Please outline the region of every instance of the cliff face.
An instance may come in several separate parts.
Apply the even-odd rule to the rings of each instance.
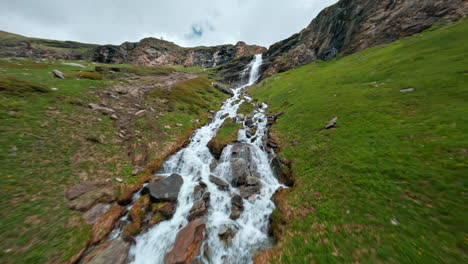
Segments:
[[[65,41],[57,41],[31,38],[0,31],[0,57],[20,57],[54,59],[83,60],[88,60],[105,63],[125,63],[143,66],[164,66],[175,65],[211,67],[223,64],[242,57],[266,52],[266,48],[254,45],[248,45],[243,42],[239,42],[235,45],[227,45],[207,47],[183,48],[171,42],[153,38],[147,38],[135,43],[127,42],[120,45],[106,45],[100,46],[96,45]]]
[[[442,19],[446,22],[454,21],[465,17],[468,9],[468,2],[464,0],[363,0],[341,0],[336,4],[322,11],[311,23],[307,28],[285,40],[272,45],[264,56],[267,68],[262,77],[266,77],[302,65],[312,62],[318,59],[327,60],[334,57],[339,53],[345,55],[380,44],[385,44],[420,32],[431,27]]]
[[[142,66],[159,66],[176,65],[210,67],[217,66],[241,57],[254,55],[255,54],[266,52],[266,48],[253,45],[247,45],[243,42],[239,42],[235,45],[226,45],[211,47],[182,48],[173,43],[153,38],[148,38],[136,43],[132,43],[126,42],[119,46],[109,45],[97,47],[94,51],[94,60],[98,62],[109,63],[129,63]]]

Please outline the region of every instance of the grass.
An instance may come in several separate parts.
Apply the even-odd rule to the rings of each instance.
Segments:
[[[100,100],[94,93],[121,81],[110,80],[93,72],[95,66],[104,65],[80,61],[87,68],[82,68],[61,64],[66,61],[43,61],[0,59],[0,198],[2,202],[0,206],[0,238],[2,242],[0,253],[0,263],[52,263],[65,262],[82,249],[89,237],[91,226],[84,223],[80,213],[68,209],[68,203],[65,199],[63,193],[66,188],[83,181],[110,179],[115,182],[115,177],[123,178],[124,183],[135,181],[136,177],[131,176],[132,162],[127,154],[129,150],[118,137],[112,120],[108,117],[92,111],[87,107],[87,103],[96,103]],[[220,102],[224,100],[225,95],[211,87],[207,78],[193,80],[173,88],[172,92],[148,96],[148,105],[157,108],[157,100],[170,99],[173,106],[170,112],[157,110],[165,115],[158,117],[157,113],[135,118],[134,129],[141,131],[140,135],[129,144],[156,144],[149,157],[154,157],[163,144],[170,144],[190,135],[191,130],[201,125],[206,118],[208,110],[216,108]],[[59,69],[66,76],[65,80],[54,78],[50,72],[54,69]],[[199,100],[195,104],[183,97],[183,93]],[[136,69],[134,75],[150,74]],[[183,127],[177,127],[175,123],[182,123]],[[201,122],[190,122],[199,118]],[[171,125],[171,129],[163,128]]]
[[[468,140],[468,95],[467,76],[468,19],[459,23],[425,32],[390,44],[376,47],[339,59],[326,62],[317,62],[273,76],[263,81],[250,91],[254,98],[267,102],[272,112],[285,111],[272,131],[282,142],[282,155],[292,161],[296,183],[294,188],[282,196],[281,205],[273,214],[273,224],[283,230],[277,245],[270,253],[272,262],[279,263],[466,263],[468,246],[467,210]],[[336,129],[327,130],[323,129],[329,120],[338,116]],[[414,88],[413,92],[401,93],[404,88]]]
[[[242,124],[236,122],[231,118],[227,118],[217,132],[216,136],[211,139],[208,145],[212,152],[218,157],[220,156],[223,149],[226,145],[237,140],[238,132],[242,128]]]

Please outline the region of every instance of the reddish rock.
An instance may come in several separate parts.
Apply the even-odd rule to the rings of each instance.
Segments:
[[[205,226],[204,222],[200,217],[190,223],[177,234],[176,240],[173,248],[170,252],[166,254],[164,261],[165,264],[169,264],[190,263],[195,260],[198,255],[199,257],[201,244],[205,236]]]
[[[92,244],[96,244],[103,240],[109,233],[111,231],[118,220],[123,214],[124,213],[124,209],[123,207],[118,205],[114,205],[108,212],[103,215],[97,220],[93,226],[92,231],[92,233],[90,243]]]

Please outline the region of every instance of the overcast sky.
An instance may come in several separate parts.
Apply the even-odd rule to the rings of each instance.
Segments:
[[[28,36],[61,40],[71,40],[89,43],[104,44],[119,44],[125,41],[130,41],[134,42],[146,37],[157,37],[172,41],[182,46],[215,45],[230,43],[234,44],[240,40],[253,44],[268,46],[280,40],[284,39],[306,27],[315,16],[324,8],[337,2],[339,0],[77,0],[0,0],[0,30]]]

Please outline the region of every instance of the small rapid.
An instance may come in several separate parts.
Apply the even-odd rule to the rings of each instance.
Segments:
[[[203,263],[252,263],[252,256],[258,251],[269,247],[270,243],[267,230],[270,216],[275,207],[271,199],[274,193],[281,185],[277,180],[270,165],[270,153],[266,150],[267,126],[267,117],[265,112],[267,105],[263,104],[256,109],[248,121],[239,119],[237,113],[240,105],[246,101],[250,103],[251,99],[243,94],[243,90],[257,81],[262,60],[262,55],[256,55],[246,70],[249,74],[248,82],[233,90],[233,96],[224,102],[220,109],[214,116],[212,122],[198,129],[192,136],[188,145],[164,162],[162,170],[158,175],[168,176],[174,173],[183,176],[183,184],[178,194],[177,207],[175,213],[171,219],[160,223],[151,228],[147,232],[136,237],[136,244],[130,249],[130,256],[134,264],[155,264],[164,263],[165,255],[173,248],[178,232],[190,223],[187,218],[195,201],[194,189],[202,180],[210,194],[209,208],[204,218],[206,229],[205,238],[201,245],[199,261]],[[232,118],[244,123],[242,128],[239,132],[237,142],[224,148],[219,160],[215,159],[207,146],[208,142],[212,139],[227,118]],[[232,183],[233,168],[233,160],[240,162],[235,148],[242,148],[243,157],[250,164],[244,164],[250,174],[255,175],[255,183],[258,188],[252,191],[252,187],[240,186]],[[232,212],[232,204],[231,200],[233,195],[242,196],[243,210],[237,218],[230,217]],[[217,185],[210,181],[210,176],[215,176],[229,183],[229,190],[220,190]],[[221,240],[219,233],[230,229],[231,235],[228,242]],[[248,191],[256,192],[250,196],[245,195]]]

